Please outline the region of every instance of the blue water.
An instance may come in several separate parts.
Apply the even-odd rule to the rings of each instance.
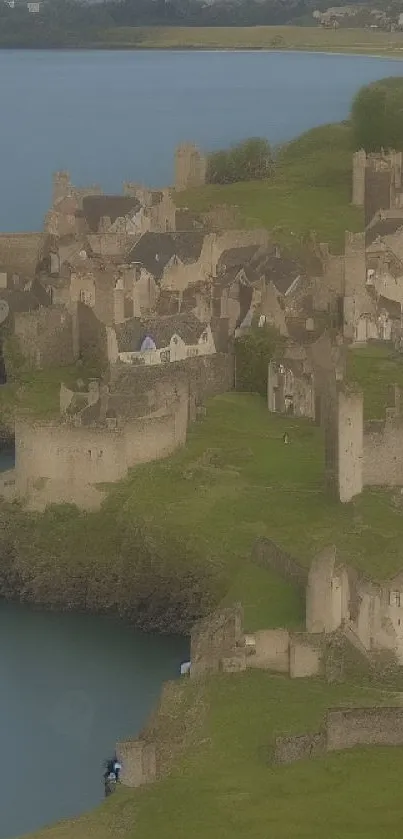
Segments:
[[[359,56],[277,52],[214,52],[156,51],[126,52],[104,51],[1,51],[0,56],[0,231],[38,229],[49,204],[51,173],[61,168],[70,170],[76,184],[98,182],[108,191],[120,190],[123,180],[132,180],[156,186],[167,185],[173,180],[173,151],[179,140],[194,140],[208,151],[252,135],[267,136],[272,143],[284,141],[315,125],[346,118],[353,94],[365,83],[390,75],[403,75],[403,62]]]

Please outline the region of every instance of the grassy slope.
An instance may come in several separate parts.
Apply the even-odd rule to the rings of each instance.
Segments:
[[[341,505],[332,500],[323,490],[323,447],[321,431],[306,421],[269,415],[262,399],[250,395],[230,394],[211,400],[207,420],[191,428],[188,444],[184,450],[166,461],[134,470],[125,482],[111,492],[103,511],[116,516],[123,505],[125,517],[144,516],[151,507],[156,520],[163,518],[168,528],[184,536],[191,534],[205,545],[206,553],[216,554],[241,577],[234,579],[231,596],[247,591],[250,596],[250,609],[246,611],[252,626],[283,622],[289,616],[289,607],[268,588],[262,589],[260,573],[254,573],[252,583],[244,563],[257,536],[268,535],[308,565],[315,553],[328,544],[337,544],[341,557],[374,575],[384,579],[403,566],[403,517],[391,502],[387,491],[366,491],[351,504]],[[201,461],[203,453],[212,449],[218,452],[218,466],[205,467]],[[286,429],[289,433],[292,443],[285,447],[280,439]],[[273,619],[268,616],[274,608]]]
[[[178,205],[188,207],[197,212],[206,212],[216,206],[226,205],[239,207],[240,224],[255,227],[260,225],[274,230],[288,242],[292,243],[314,231],[319,241],[329,243],[333,249],[339,251],[343,248],[345,229],[354,232],[363,229],[364,222],[361,210],[351,206],[351,184],[352,144],[350,128],[347,124],[336,124],[313,129],[285,146],[279,155],[276,173],[270,181],[238,183],[226,186],[209,185],[202,188],[176,194],[175,199]]]
[[[61,381],[69,388],[76,389],[77,380],[81,379],[85,384],[90,378],[99,376],[99,368],[77,365],[72,365],[67,367],[44,370],[18,372],[14,381],[0,388],[0,421],[10,422],[15,415],[27,417],[36,417],[44,419],[51,419],[59,416],[59,407],[60,385]]]
[[[345,685],[330,686],[315,680],[292,681],[263,672],[253,672],[218,677],[202,682],[185,680],[179,688],[183,695],[178,712],[170,721],[164,718],[163,738],[169,737],[170,727],[175,732],[184,712],[184,706],[199,703],[199,725],[193,741],[174,767],[171,776],[147,789],[120,792],[92,814],[36,834],[34,839],[132,839],[189,839],[235,839],[273,837],[280,839],[349,839],[361,837],[376,839],[383,835],[400,837],[403,808],[401,793],[401,775],[403,771],[403,749],[359,749],[285,767],[270,766],[270,746],[276,734],[316,730],[329,706],[393,704],[394,699],[374,691]]]
[[[359,383],[364,393],[364,413],[366,419],[385,419],[385,406],[393,406],[393,395],[391,391],[391,385],[395,384],[403,388],[403,360],[401,356],[396,355],[390,347],[375,344],[360,348],[356,348],[348,354],[348,376],[350,380]]]
[[[328,30],[316,27],[280,26],[258,26],[254,27],[123,27],[99,31],[99,45],[105,46],[179,49],[183,48],[230,49],[280,49],[326,51],[371,54],[401,55],[403,50],[403,32],[387,33],[361,29],[350,29]]]

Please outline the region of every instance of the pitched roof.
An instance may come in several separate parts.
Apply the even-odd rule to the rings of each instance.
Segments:
[[[221,273],[222,270],[234,268],[241,268],[247,265],[251,261],[253,257],[260,248],[260,245],[256,244],[255,245],[232,248],[224,251],[219,258],[218,263],[218,269]]]
[[[200,256],[204,239],[204,234],[196,232],[172,233],[156,233],[146,232],[129,253],[128,262],[137,262],[142,264],[147,271],[157,279],[162,277],[164,269],[172,257],[176,255],[184,263],[196,262]]]
[[[179,336],[187,345],[196,344],[202,334],[206,328],[206,324],[200,322],[192,312],[170,315],[142,320],[134,318],[115,327],[119,352],[135,352],[140,350],[143,340],[148,336],[152,338],[157,349],[167,347],[175,334]]]
[[[277,256],[275,251],[264,255],[260,259],[256,259],[256,265],[252,260],[252,266],[259,276],[264,276],[266,280],[273,283],[279,293],[284,295],[290,290],[293,283],[303,273],[300,265],[293,258],[286,256]]]
[[[395,233],[403,227],[403,214],[399,217],[395,216],[378,219],[366,229],[365,240],[367,247],[375,241],[379,237],[384,237]]]
[[[92,195],[83,197],[82,212],[90,230],[94,233],[98,232],[101,219],[105,217],[109,218],[112,224],[119,218],[124,217],[130,214],[135,214],[140,208],[140,203],[138,199],[130,196],[110,195]]]

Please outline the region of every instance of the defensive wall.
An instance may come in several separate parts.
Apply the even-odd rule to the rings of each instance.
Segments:
[[[395,406],[386,409],[385,419],[381,421],[364,422],[364,398],[362,393],[350,387],[343,386],[337,389],[332,407],[325,418],[325,450],[326,472],[341,501],[347,502],[360,493],[365,486],[403,486],[403,417],[401,413],[401,397],[399,388],[395,387]]]
[[[102,488],[97,486],[115,482],[124,477],[129,468],[165,457],[185,443],[188,420],[188,399],[186,391],[168,406],[148,415],[127,421],[122,427],[110,428],[103,426],[76,427],[68,422],[53,422],[30,423],[18,421],[15,428],[16,461],[15,472],[15,494],[27,503],[28,508],[41,510],[51,503],[73,503],[85,509],[94,509],[100,506],[103,496]]]
[[[275,763],[285,764],[308,758],[320,756],[330,752],[352,748],[356,746],[403,746],[403,707],[366,707],[331,710],[327,713],[321,730],[316,732],[276,738],[273,758]]]

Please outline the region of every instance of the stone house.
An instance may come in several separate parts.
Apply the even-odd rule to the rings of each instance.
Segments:
[[[342,629],[353,643],[365,652],[388,651],[394,654],[398,663],[403,665],[403,577],[401,573],[384,583],[378,583],[363,577],[347,566],[338,562],[335,547],[331,547],[324,550],[312,563],[308,577],[306,607],[306,619],[307,631],[314,634],[329,633]]]
[[[210,324],[201,322],[191,313],[184,313],[178,315],[154,318],[146,320],[133,319],[107,330],[108,356],[110,363],[122,362],[128,364],[138,364],[153,365],[183,360],[194,357],[214,354],[216,350]]]
[[[307,358],[287,358],[280,362],[274,360],[270,361],[268,371],[268,412],[276,412],[315,419],[315,393],[313,372]]]

